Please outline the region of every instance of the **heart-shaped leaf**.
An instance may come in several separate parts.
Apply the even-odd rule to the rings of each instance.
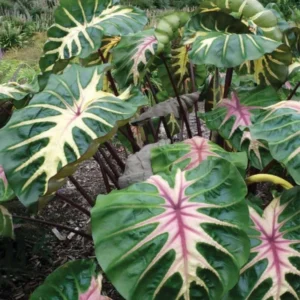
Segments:
[[[5,207],[1,206],[0,207],[0,237],[5,237],[14,238],[13,224],[11,215]]]
[[[269,107],[257,117],[255,123],[251,128],[251,132],[256,139],[264,140],[268,143],[272,156],[278,161],[284,164],[287,168],[290,174],[299,185],[300,183],[300,141],[299,137],[300,133],[300,102],[294,101],[284,101]]]
[[[230,293],[232,299],[293,299],[298,300],[300,293],[300,221],[300,186],[293,189],[285,192],[279,197],[274,199],[268,207],[262,212],[254,207],[249,207],[252,226],[249,234],[252,246],[250,260],[241,270],[241,277],[239,283]]]
[[[249,242],[242,228],[249,223],[246,204],[244,200],[247,190],[243,179],[236,168],[227,161],[217,158],[204,162],[198,167],[190,171],[183,172],[179,169],[175,172],[169,175],[154,176],[143,183],[136,184],[125,190],[113,192],[106,196],[100,195],[92,212],[92,229],[97,258],[108,277],[125,299],[206,299],[219,300],[225,292],[231,289],[238,280],[240,267],[248,260]]]
[[[217,145],[204,138],[198,137],[194,137],[183,142],[170,145],[166,145],[152,149],[151,154],[151,160],[153,172],[155,174],[162,172],[168,172],[174,168],[179,168],[183,170],[189,170],[197,167],[204,161],[211,157],[221,157],[231,162],[232,163],[243,172],[247,169],[247,157],[245,153],[231,153],[227,152]]]
[[[222,67],[229,68],[235,67],[241,65],[246,61],[260,59],[265,53],[271,53],[281,45],[281,43],[265,37],[251,34],[247,26],[239,20],[223,12],[211,12],[194,15],[186,27],[186,37],[192,37],[185,42],[189,44],[193,43],[192,49],[190,53],[191,61],[196,64],[207,64],[222,68]]]
[[[15,196],[13,191],[8,183],[4,170],[1,164],[0,166],[0,203],[3,202],[10,200]]]
[[[16,111],[9,122],[0,132],[1,148],[0,160],[6,173],[7,178],[18,197],[24,205],[29,205],[37,201],[39,197],[52,193],[64,183],[62,179],[74,172],[78,163],[94,154],[99,144],[110,138],[116,131],[118,125],[126,124],[131,117],[136,113],[138,107],[147,103],[145,97],[138,91],[129,89],[118,97],[102,91],[107,66],[103,65],[97,67],[83,68],[77,65],[73,65],[61,75],[52,75],[45,90],[34,97],[26,108]]]
[[[55,23],[48,31],[48,40],[44,47],[44,56],[40,63],[41,68],[43,72],[48,71],[52,71],[57,60],[67,60],[75,56],[84,58],[100,48],[102,39],[104,35],[109,36],[125,35],[136,32],[142,29],[147,22],[147,18],[143,12],[137,8],[117,5],[110,7],[111,1],[107,0],[92,0],[88,1],[80,0],[61,0],[59,6],[55,12]]]
[[[112,300],[105,296],[101,296],[102,284],[102,275],[98,275],[96,271],[96,263],[92,260],[79,260],[67,263],[56,270],[52,274],[48,276],[43,285],[37,288],[31,296],[29,300],[54,300],[58,299],[71,300]]]

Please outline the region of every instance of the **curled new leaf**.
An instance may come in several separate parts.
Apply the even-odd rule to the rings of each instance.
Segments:
[[[3,202],[10,200],[14,197],[14,193],[9,184],[8,183],[4,170],[1,164],[0,167],[0,203]]]
[[[74,172],[77,164],[83,160],[93,155],[100,143],[108,139],[115,133],[117,126],[125,124],[136,112],[138,107],[145,104],[145,99],[139,91],[129,89],[118,97],[102,91],[107,65],[102,65],[97,67],[83,68],[73,64],[63,75],[52,75],[47,86],[44,91],[34,97],[26,108],[16,111],[7,125],[1,130],[0,137],[2,149],[0,159],[9,182],[13,184],[14,191],[23,204],[29,205],[37,201],[39,197],[52,193],[63,184],[63,179]]]
[[[1,206],[0,207],[0,237],[5,237],[14,238],[13,224],[11,215],[5,207]]]
[[[284,164],[287,168],[290,174],[299,185],[300,183],[300,142],[299,138],[300,132],[300,102],[294,101],[284,101],[266,108],[266,110],[259,115],[255,123],[251,128],[251,132],[256,139],[264,140],[268,143],[272,156],[278,161]]]
[[[48,276],[43,285],[37,288],[31,296],[29,300],[54,300],[58,299],[71,300],[111,300],[109,297],[101,296],[102,284],[102,275],[98,275],[96,272],[96,263],[92,260],[80,260],[67,263],[56,270],[52,274]]]
[[[244,198],[247,192],[244,181],[235,167],[225,160],[214,158],[189,171],[183,172],[179,169],[175,172],[168,175],[154,176],[143,183],[134,185],[125,190],[113,192],[106,196],[100,195],[92,212],[92,226],[97,258],[106,274],[111,281],[125,299],[194,299],[194,294],[200,299],[208,299],[217,300],[221,299],[224,293],[232,288],[238,280],[240,267],[245,263],[248,257],[249,242],[242,228],[248,224],[248,212]]]
[[[258,209],[250,207],[251,228],[249,232],[252,248],[249,262],[242,268],[240,280],[238,284],[230,293],[232,299],[284,299],[299,300],[300,288],[299,284],[300,280],[300,233],[299,229],[300,201],[300,188],[297,187],[293,189],[285,192],[279,197],[273,200],[266,209],[262,212]]]

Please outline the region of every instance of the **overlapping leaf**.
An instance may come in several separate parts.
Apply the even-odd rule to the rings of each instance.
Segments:
[[[282,196],[274,199],[268,207],[262,212],[258,209],[250,207],[250,214],[252,226],[249,234],[252,246],[250,260],[241,270],[241,277],[239,283],[230,293],[232,299],[293,299],[298,300],[300,293],[300,230],[299,232],[300,224],[299,220],[300,212],[300,187],[284,192]]]
[[[217,67],[223,67],[230,68],[238,66],[249,60],[255,60],[261,58],[264,54],[272,52],[281,45],[281,43],[265,37],[251,34],[247,26],[239,20],[223,12],[208,12],[193,16],[186,27],[186,36],[192,39],[187,39],[186,43],[193,43],[192,49],[190,53],[190,57],[193,63],[198,64],[207,64],[214,65]]]
[[[27,96],[32,93],[34,93],[38,92],[37,87],[32,85],[26,84],[22,85],[17,83],[18,82],[11,82],[9,83],[0,85],[0,102],[2,101],[11,100],[15,100],[17,101],[22,100]]]
[[[204,161],[211,157],[221,157],[236,165],[243,172],[247,167],[247,156],[243,153],[231,153],[227,152],[220,147],[206,139],[199,137],[194,137],[183,142],[154,148],[151,152],[151,160],[153,172],[155,174],[162,172],[168,172],[174,168],[179,168],[182,170],[189,170],[197,167]]]
[[[276,160],[284,164],[287,168],[290,174],[299,185],[300,183],[300,109],[300,102],[294,101],[284,101],[266,108],[266,111],[260,114],[251,128],[252,135],[257,139],[263,140],[267,142],[272,155]]]
[[[35,202],[39,197],[56,190],[63,182],[63,178],[71,174],[76,166],[80,161],[93,155],[99,144],[109,138],[116,130],[118,124],[125,124],[136,112],[139,106],[146,104],[145,99],[139,91],[127,89],[119,98],[102,90],[107,65],[102,65],[97,67],[83,68],[73,64],[63,75],[52,75],[47,86],[44,91],[34,97],[26,108],[15,112],[8,124],[1,130],[0,137],[2,149],[0,159],[9,182],[13,184],[13,188],[16,194],[25,205],[29,205]]]
[[[0,164],[0,203],[3,202],[10,200],[14,197],[14,193],[9,184],[8,183],[3,167]]]
[[[125,86],[133,81],[136,86],[143,78],[148,67],[154,59],[157,48],[158,42],[154,34],[154,30],[150,29],[150,30],[140,32],[133,35],[125,36],[123,37],[117,47],[113,49],[112,54],[113,57],[112,62],[116,67],[116,71],[114,73],[115,78],[121,86]]]
[[[136,8],[118,5],[114,6],[109,6],[111,1],[107,0],[92,0],[88,1],[78,0],[61,0],[59,6],[55,12],[55,23],[48,31],[48,40],[44,48],[44,57],[41,59],[40,66],[43,72],[52,71],[57,60],[67,60],[75,56],[84,58],[100,48],[102,39],[104,35],[109,36],[113,36],[124,35],[136,32],[143,28],[147,21],[145,14],[140,10]]]
[[[101,296],[102,284],[102,275],[98,275],[96,271],[96,263],[92,260],[79,260],[67,263],[56,270],[52,274],[48,276],[43,285],[37,288],[31,296],[29,300],[54,300],[58,299],[71,300],[112,300],[105,296]]]
[[[0,207],[0,237],[5,237],[14,238],[13,224],[11,215],[5,207],[1,206]]]
[[[125,299],[192,299],[196,298],[217,300],[221,299],[223,294],[234,286],[239,276],[239,269],[248,258],[249,243],[245,233],[241,230],[248,222],[248,212],[244,200],[246,189],[244,181],[235,167],[225,160],[214,158],[204,162],[199,167],[183,173],[180,169],[169,175],[154,176],[145,182],[134,185],[125,190],[114,192],[106,196],[99,196],[95,207],[92,212],[92,226],[97,258],[108,277]]]
[[[243,133],[243,128],[248,127],[252,125],[252,118],[260,113],[264,108],[277,102],[279,98],[276,92],[273,88],[269,87],[270,88],[259,88],[242,91],[239,94],[233,93],[231,99],[225,99],[221,100],[213,111],[205,114],[201,114],[201,118],[205,121],[210,130],[217,130],[223,138],[230,141],[234,147],[238,150],[248,151],[249,157],[255,166],[260,169],[271,160],[271,156],[266,156],[261,154],[261,150],[266,150],[266,144],[256,142],[252,135],[248,136]],[[248,146],[248,149],[244,148],[243,144]]]

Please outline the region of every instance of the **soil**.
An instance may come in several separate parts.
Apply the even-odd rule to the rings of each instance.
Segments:
[[[31,223],[24,221],[20,221],[16,226],[15,231],[16,237],[15,241],[8,241],[5,243],[0,243],[0,265],[4,266],[0,271],[0,300],[27,300],[36,287],[43,283],[46,277],[57,268],[68,261],[84,258],[94,258],[94,253],[93,242],[85,238],[78,235],[73,235],[68,232],[63,230],[53,231],[54,227],[45,227],[39,224]],[[58,223],[83,230],[88,230],[90,222],[89,217],[59,199],[53,199],[36,217],[42,219]],[[95,199],[97,195],[106,193],[106,189],[104,183],[98,163],[93,158],[83,163],[74,175],[75,178],[86,191]],[[60,193],[89,210],[89,205],[87,202],[76,189],[72,183],[68,181]],[[115,300],[123,299],[106,279],[104,279],[103,294],[108,296]],[[24,216],[24,207],[17,202],[11,202],[9,210],[15,213]],[[193,132],[196,136],[196,123],[194,113],[190,119]],[[119,146],[119,151],[125,162],[125,153],[123,148]],[[268,190],[269,186],[263,186],[259,188],[264,195],[264,190]],[[203,136],[208,137],[209,133],[205,128]],[[106,153],[110,160],[115,162],[107,151]],[[117,169],[120,170],[115,163]]]

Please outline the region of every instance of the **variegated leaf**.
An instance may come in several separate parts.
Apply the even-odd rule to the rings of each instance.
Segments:
[[[124,35],[136,32],[142,29],[147,22],[147,18],[141,10],[131,7],[117,5],[110,7],[110,0],[92,0],[88,1],[78,0],[61,0],[59,6],[55,12],[55,23],[48,31],[48,40],[44,47],[44,57],[41,59],[40,66],[43,72],[52,71],[57,60],[67,60],[75,56],[84,58],[100,48],[102,39],[104,35],[109,36],[113,36]]]
[[[247,26],[239,20],[225,13],[219,12],[211,12],[207,13],[198,14],[192,17],[186,27],[186,44],[194,43],[193,44],[190,54],[191,61],[196,64],[206,64],[213,65],[217,67],[221,67],[230,68],[238,66],[249,60],[255,60],[261,58],[264,54],[272,52],[281,45],[281,43],[265,37],[251,34]]]
[[[50,275],[47,278],[43,284],[34,291],[29,300],[54,300],[58,299],[71,300],[113,300],[108,297],[101,295],[102,285],[102,280],[103,278],[101,274],[98,275],[96,271],[96,263],[92,260],[80,260],[69,262],[57,269]]]
[[[0,207],[0,237],[5,237],[14,238],[14,234],[12,218],[11,214],[8,211],[5,207],[1,206]]]
[[[13,191],[8,183],[3,167],[0,164],[0,203],[3,202],[10,200],[15,196]]]
[[[276,15],[269,9],[265,9],[263,5],[257,0],[236,0],[232,1],[228,0],[213,0],[209,1],[204,1],[201,5],[201,12],[210,12],[223,11],[229,13],[237,13],[243,18],[250,21],[254,22],[255,25],[258,26],[265,36],[271,39],[278,41],[282,41],[282,33],[278,27],[278,23]]]
[[[242,269],[239,283],[230,293],[230,299],[253,299],[272,300],[285,299],[298,300],[300,293],[300,233],[299,229],[300,204],[300,188],[297,187],[293,189],[285,192],[279,197],[273,200],[263,212],[253,207],[249,207],[251,220],[252,225],[249,234],[252,246],[250,260]]]
[[[152,149],[151,154],[151,160],[153,173],[156,174],[162,172],[168,172],[173,169],[179,168],[182,170],[190,170],[199,166],[204,161],[211,157],[216,157],[223,158],[229,161],[242,171],[245,171],[247,167],[247,157],[245,153],[230,153],[223,150],[222,148],[206,139],[199,137],[194,137],[183,142],[159,147]]]
[[[112,63],[116,66],[116,70],[114,73],[115,78],[122,87],[132,82],[136,85],[141,82],[146,71],[148,67],[154,59],[157,49],[158,42],[154,34],[154,29],[149,30],[140,32],[135,34],[122,37],[120,42],[117,47],[113,49],[112,54]]]
[[[269,87],[270,88],[258,88],[240,91],[238,95],[235,91],[232,95],[231,99],[224,99],[219,102],[214,110],[205,114],[200,114],[200,116],[206,123],[209,129],[218,131],[221,136],[232,143],[235,149],[244,151],[248,151],[249,157],[254,165],[260,169],[270,162],[271,156],[264,156],[268,159],[259,160],[264,164],[259,167],[258,161],[259,157],[251,155],[252,151],[251,147],[255,147],[259,145],[251,137],[251,143],[245,144],[249,147],[247,150],[243,145],[247,137],[243,136],[243,131],[245,127],[250,127],[252,124],[252,118],[257,115],[266,107],[278,102],[279,98],[276,92],[273,88]],[[257,148],[263,150],[262,146]],[[256,143],[256,146],[252,143]]]
[[[13,100],[17,101],[22,100],[27,96],[30,94],[33,94],[38,92],[37,86],[26,84],[22,85],[16,82],[11,82],[4,84],[0,85],[0,102],[2,101]]]
[[[217,158],[213,158],[192,170],[183,172],[179,169],[169,175],[155,175],[143,183],[136,184],[125,190],[113,192],[106,196],[100,195],[92,212],[92,229],[97,258],[101,266],[111,281],[125,299],[206,299],[219,300],[225,292],[231,289],[238,280],[240,267],[248,260],[249,242],[242,228],[248,224],[248,213],[244,199],[247,192],[244,181],[235,167],[227,161]]]
[[[107,65],[102,65],[97,67],[83,68],[77,65],[73,65],[61,75],[52,75],[47,86],[44,91],[34,97],[26,108],[16,111],[9,122],[0,132],[1,147],[0,160],[6,172],[6,175],[16,194],[23,204],[29,205],[35,202],[40,197],[53,192],[62,185],[64,177],[73,173],[79,162],[93,155],[100,143],[110,138],[117,131],[117,126],[125,124],[136,112],[138,107],[147,104],[146,100],[139,91],[128,89],[118,97],[102,91]]]
[[[276,160],[284,164],[287,168],[290,174],[299,185],[300,183],[300,102],[294,101],[284,101],[266,108],[264,112],[261,113],[255,121],[254,125],[250,128],[253,136],[257,139],[263,140],[267,142],[272,155]]]

